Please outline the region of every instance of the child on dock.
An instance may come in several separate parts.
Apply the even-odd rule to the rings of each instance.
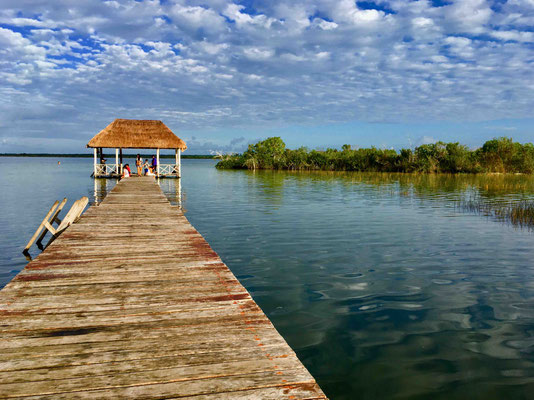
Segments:
[[[131,171],[129,165],[130,164],[125,164],[124,168],[123,169],[123,173],[121,177],[122,178],[126,178],[131,176]]]

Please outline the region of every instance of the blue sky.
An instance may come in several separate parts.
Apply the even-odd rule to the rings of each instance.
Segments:
[[[495,136],[510,136],[521,142],[534,140],[534,0],[474,0],[440,1],[381,0],[356,2],[351,0],[165,0],[144,1],[46,0],[3,0],[0,16],[0,152],[83,152],[89,139],[115,118],[160,119],[188,143],[190,154],[241,151],[250,143],[269,136],[281,136],[290,147],[328,148],[345,144],[391,148],[409,147],[438,140],[459,141],[475,148]]]

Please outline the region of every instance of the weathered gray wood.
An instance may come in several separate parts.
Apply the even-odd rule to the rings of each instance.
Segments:
[[[23,252],[27,252],[31,246],[35,241],[45,226],[45,223],[47,223],[59,204],[59,201],[55,201],[43,220],[23,250]]]
[[[57,233],[60,233],[69,227],[73,223],[77,221],[88,203],[88,198],[84,196],[73,204],[71,208],[60,224],[57,229]]]
[[[49,220],[51,225],[55,222],[59,225],[61,224],[61,220],[58,217],[59,213],[61,212],[67,201],[67,198],[64,198],[60,204],[59,205],[59,206],[53,214],[51,218]],[[41,249],[42,245],[41,243],[45,236],[48,231],[48,230],[45,229],[41,235],[39,237],[36,242],[36,243]]]
[[[66,383],[73,386],[77,384],[78,388],[73,390],[63,389],[61,385],[64,382],[46,382],[38,387],[31,385],[12,385],[19,390],[11,392],[8,398],[18,398],[22,397],[30,399],[74,399],[132,399],[136,398],[151,399],[187,398],[189,396],[208,395],[218,399],[222,398],[231,399],[237,392],[248,391],[246,399],[262,399],[261,394],[265,388],[279,388],[282,395],[277,399],[305,399],[316,398],[325,399],[324,395],[318,394],[318,388],[314,381],[308,379],[309,373],[302,371],[281,371],[273,370],[237,375],[216,375],[198,379],[173,379],[169,376],[167,381],[158,380],[159,371],[154,371],[148,376],[108,376],[102,377],[99,383],[100,387],[85,389],[81,388],[85,382],[91,382],[90,379]],[[129,383],[134,378],[139,384]]]
[[[190,224],[178,208],[171,206],[151,177],[131,177],[120,182],[99,206],[90,207],[83,216],[56,240],[0,292],[0,398],[48,398],[52,399],[141,398],[250,399],[325,399],[324,394],[287,344],[236,278],[202,237]],[[85,206],[82,202],[61,222],[74,221]]]

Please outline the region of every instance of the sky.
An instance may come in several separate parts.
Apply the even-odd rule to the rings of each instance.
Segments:
[[[357,147],[403,148],[439,141],[458,141],[476,149],[492,137],[507,136],[521,142],[534,141],[534,0],[484,0],[430,1],[390,0],[361,1],[343,0],[109,0],[2,0],[0,12],[0,152],[86,152],[85,143],[116,118],[160,119],[188,144],[187,153],[242,152],[248,144],[272,136],[280,136],[290,148],[305,146],[311,149],[340,148],[344,143]]]

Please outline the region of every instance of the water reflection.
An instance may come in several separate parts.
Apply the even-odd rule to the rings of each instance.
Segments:
[[[182,184],[181,179],[171,178],[158,178],[156,180],[158,184],[166,195],[171,204],[179,207],[183,212],[187,211],[183,208],[182,189]]]
[[[360,185],[371,185],[368,189],[378,196],[393,196],[401,200],[400,204],[422,207],[432,206],[432,202],[437,201],[441,203],[438,207],[451,208],[458,212],[472,212],[487,216],[492,216],[495,220],[509,222],[519,227],[531,227],[534,223],[534,178],[528,175],[446,175],[378,173],[316,171],[296,172],[292,171],[240,171],[236,173],[246,173],[248,185],[261,193],[262,200],[274,205],[282,203],[285,185],[289,184],[304,188],[303,193],[306,193],[305,185],[317,185],[326,197],[334,192],[337,185],[341,185],[349,191]]]
[[[117,182],[117,179],[98,178],[94,178],[94,190],[92,198],[91,204],[99,205],[103,201],[106,196],[115,186]]]

